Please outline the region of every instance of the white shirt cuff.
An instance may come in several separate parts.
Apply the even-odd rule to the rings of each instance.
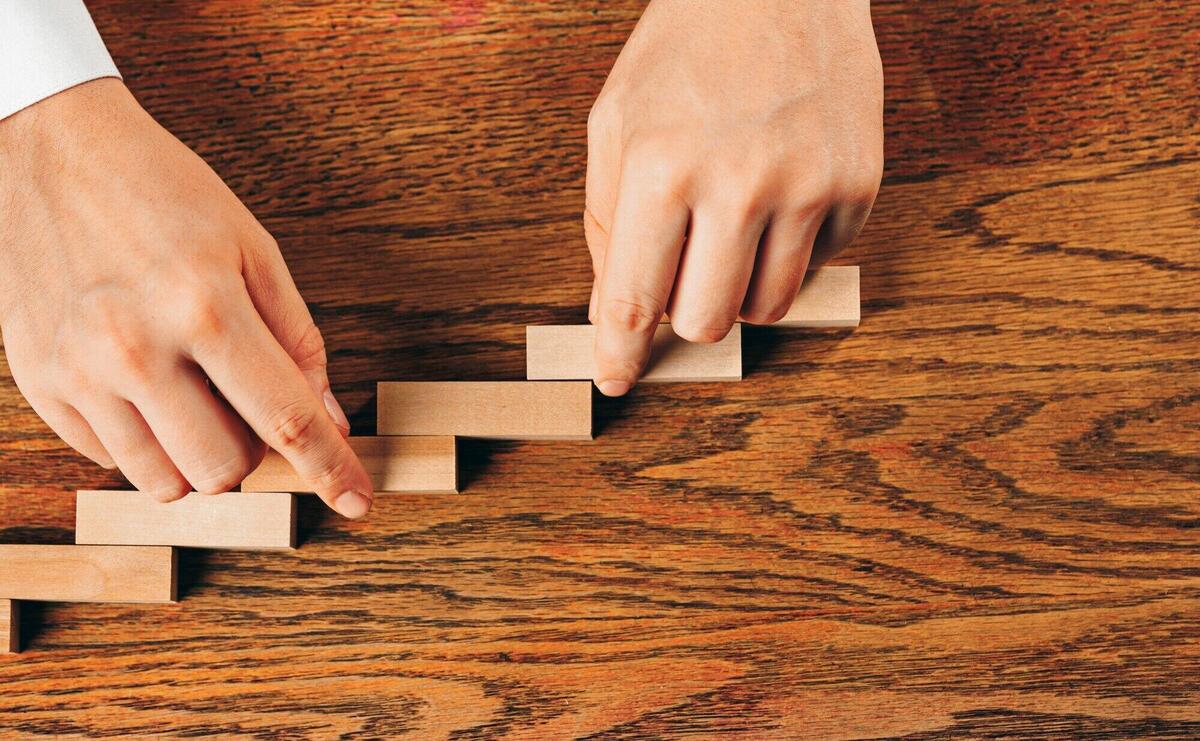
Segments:
[[[28,106],[73,86],[98,78],[120,76],[82,0],[0,0],[0,120]]]

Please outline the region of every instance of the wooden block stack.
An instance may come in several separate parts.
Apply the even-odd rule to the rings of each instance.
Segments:
[[[735,326],[726,338],[717,343],[699,344],[685,342],[671,331],[669,324],[664,324],[656,330],[650,360],[641,379],[645,382],[673,382],[740,381],[742,377],[742,335],[740,326]],[[808,275],[802,290],[785,316],[773,326],[797,328],[846,328],[858,326],[860,319],[859,270],[857,266],[822,268]],[[591,325],[527,326],[527,378],[531,380],[593,379],[595,372],[593,353],[594,329]]]
[[[18,601],[111,602],[172,602],[176,600],[176,548],[286,550],[296,547],[296,494],[305,493],[305,485],[282,457],[272,451],[243,483],[241,492],[212,496],[194,494],[165,505],[134,491],[78,491],[75,545],[0,545],[0,653],[19,650]],[[511,382],[383,382],[378,384],[378,437],[351,437],[350,443],[370,473],[377,492],[457,493],[457,437],[514,440],[592,440],[592,326],[529,326],[527,330],[527,380]],[[651,360],[643,379],[650,382],[734,381],[742,378],[741,327],[737,325],[722,342],[704,345],[683,342],[665,324],[656,331]],[[790,327],[854,327],[859,323],[858,267],[828,267],[810,274],[800,295],[779,325]]]

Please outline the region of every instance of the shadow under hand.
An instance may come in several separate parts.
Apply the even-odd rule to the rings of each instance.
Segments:
[[[765,326],[745,325],[743,329],[743,379],[747,378],[764,367],[771,365],[788,366],[790,361],[810,364],[827,354],[854,332],[854,328],[840,329],[800,329]],[[792,351],[791,357],[785,357],[781,351],[784,346],[789,346]]]

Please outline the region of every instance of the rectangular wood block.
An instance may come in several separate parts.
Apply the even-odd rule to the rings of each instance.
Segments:
[[[475,382],[382,382],[378,384],[378,432],[382,435],[450,435],[479,438],[525,440],[588,440],[592,438],[591,382],[582,381],[527,381]]]
[[[377,493],[395,492],[456,493],[458,489],[455,437],[449,436],[393,436],[389,437],[352,437],[347,441],[359,457],[370,476]],[[242,492],[267,491],[307,492],[306,485],[287,461],[273,450],[269,450],[262,464],[243,481]]]
[[[192,493],[175,502],[161,503],[139,491],[79,491],[76,500],[76,543],[103,545],[156,545],[216,549],[267,550],[295,548],[296,507],[295,498],[290,492],[252,493],[233,492],[216,495]]]
[[[736,381],[742,379],[742,339],[741,326],[736,324],[722,341],[710,344],[692,343],[679,338],[666,323],[656,329],[650,360],[642,376],[643,382]],[[526,331],[527,378],[531,380],[562,379],[593,379],[595,375],[593,344],[595,334],[593,325],[557,325],[553,326],[527,326]]]
[[[0,653],[18,653],[20,648],[19,641],[19,604],[16,600],[0,599]]]
[[[26,545],[0,544],[0,598],[33,601],[61,602],[159,603],[176,601],[176,554],[174,548],[159,546],[64,545]]]
[[[859,266],[827,266],[808,273],[797,297],[785,316],[772,326],[806,328],[832,328],[857,327],[860,322]]]

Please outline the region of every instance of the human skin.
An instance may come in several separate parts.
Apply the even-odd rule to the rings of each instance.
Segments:
[[[346,517],[360,517],[370,510],[373,493],[369,477],[345,440],[350,425],[330,391],[323,341],[288,271],[277,244],[219,177],[195,154],[150,118],[118,79],[101,79],[70,88],[0,122],[0,329],[13,378],[33,408],[66,443],[104,467],[118,467],[134,486],[166,502],[191,492],[218,493],[234,487],[260,462],[267,444],[284,455],[324,501]]]
[[[694,342],[719,342],[738,319],[765,325],[781,319],[799,291],[805,274],[846,246],[864,225],[880,185],[883,161],[883,78],[867,0],[738,0],[652,0],[613,67],[589,117],[585,231],[595,277],[588,315],[595,326],[596,384],[605,395],[623,395],[633,386],[647,361],[654,332],[665,311],[677,335]]]
[[[347,517],[363,516],[373,495],[367,474],[344,440],[349,424],[329,389],[323,342],[272,238],[203,161],[151,119],[118,79],[77,85],[0,122],[0,328],[13,377],[33,408],[68,444],[105,467],[118,467],[135,486],[166,502],[195,490],[212,494],[230,489],[258,464],[266,444],[280,451],[326,502]],[[647,360],[653,331],[665,311],[683,338],[707,343],[723,338],[737,318],[767,324],[784,315],[807,270],[848,244],[865,222],[879,185],[882,163],[882,75],[866,0],[738,0],[652,0],[613,69],[589,117],[586,234],[596,276],[589,314],[596,325],[597,386],[610,396],[628,392]]]

